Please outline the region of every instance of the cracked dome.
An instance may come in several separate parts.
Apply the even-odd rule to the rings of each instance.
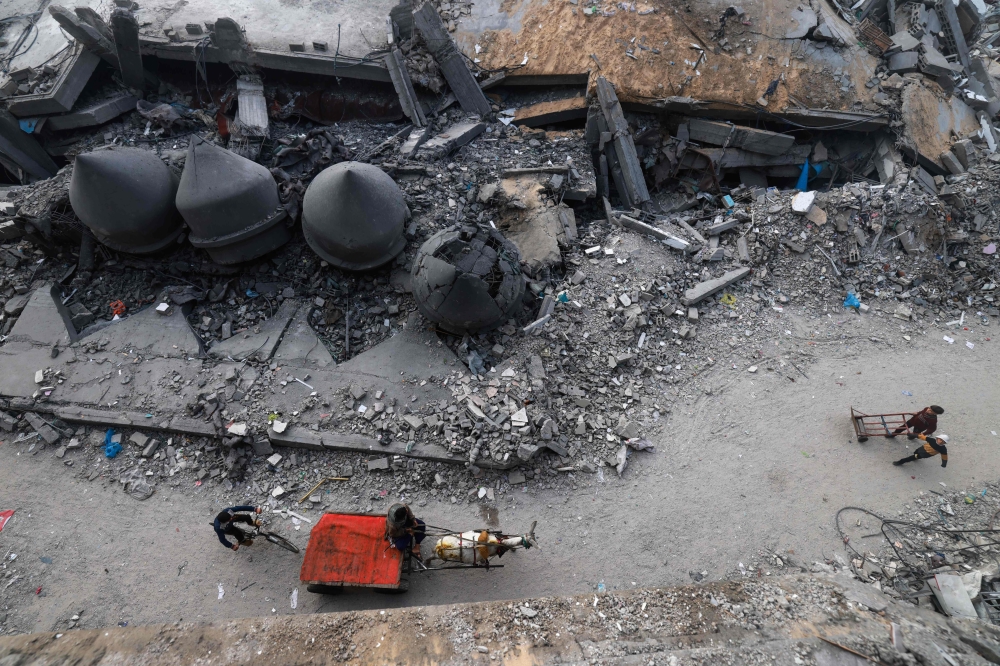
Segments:
[[[442,231],[429,238],[419,249],[413,261],[412,286],[417,306],[423,315],[447,331],[461,335],[495,327],[518,313],[526,286],[520,268],[520,258],[516,246],[494,229],[466,226]]]

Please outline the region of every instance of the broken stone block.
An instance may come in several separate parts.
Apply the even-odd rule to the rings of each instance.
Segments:
[[[88,310],[82,303],[72,303],[68,308],[71,318],[72,323],[76,330],[80,331],[95,321],[95,315]]]
[[[687,313],[687,320],[691,322],[697,322],[699,317],[698,309],[695,307],[689,307]]]
[[[387,458],[378,458],[367,461],[367,466],[369,471],[382,471],[390,469],[390,460]]]
[[[517,485],[522,484],[526,482],[526,477],[520,470],[515,470],[510,472],[508,476],[508,480],[511,485]]]
[[[151,439],[141,453],[141,457],[146,458],[151,458],[156,452],[160,444],[159,440]]]
[[[813,205],[816,195],[816,191],[809,191],[807,192],[799,192],[793,197],[791,205],[792,207],[792,211],[800,215],[805,215]]]
[[[891,36],[893,46],[904,52],[915,50],[920,45],[920,41],[907,31],[901,31]]]
[[[367,392],[364,388],[358,385],[352,385],[350,388],[350,393],[354,400],[360,400],[365,397]]]
[[[272,466],[276,467],[283,459],[283,455],[276,453],[267,458],[267,462]]]
[[[890,56],[888,65],[889,71],[900,74],[904,74],[918,71],[919,53],[916,51],[903,52],[895,53]]]
[[[148,442],[149,438],[141,433],[135,432],[130,436],[129,441],[135,445],[140,448],[145,447]]]
[[[965,173],[965,170],[955,154],[951,151],[946,151],[940,154],[940,160],[943,165],[951,174],[956,175]]]
[[[525,462],[531,461],[537,453],[539,447],[531,444],[521,443],[517,449],[516,454],[519,459]]]
[[[11,317],[19,316],[23,311],[29,299],[29,294],[24,294],[22,295],[16,295],[10,298],[6,303],[4,307],[4,312],[6,316]]]
[[[38,434],[49,444],[55,444],[61,437],[60,433],[50,426],[39,416],[31,412],[26,412],[24,416],[34,430]]]
[[[806,214],[805,218],[817,226],[824,225],[827,221],[827,215],[825,211],[814,204]]]
[[[956,141],[952,147],[952,151],[964,169],[968,170],[972,158],[974,149],[971,140],[967,139]]]

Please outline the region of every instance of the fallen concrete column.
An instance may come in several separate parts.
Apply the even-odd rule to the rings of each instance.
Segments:
[[[401,52],[394,46],[384,59],[404,113],[418,129],[428,124],[415,92]]]
[[[741,280],[751,273],[751,268],[745,267],[732,271],[728,272],[721,277],[703,282],[690,289],[686,290],[682,299],[684,305],[694,305],[728,286]]]
[[[441,158],[460,147],[467,144],[486,130],[486,124],[479,122],[463,122],[450,126],[443,132],[425,142],[421,150],[427,153],[433,158]]]
[[[448,33],[435,6],[428,2],[412,13],[414,24],[437,62],[452,91],[464,111],[486,117],[493,110],[468,67],[463,56],[459,53],[454,42]]]
[[[27,181],[31,178],[40,179],[46,179],[56,174],[58,167],[41,146],[36,142],[34,138],[21,130],[18,121],[4,109],[0,108],[0,156],[14,167],[15,171],[19,169],[25,173],[22,180]]]
[[[719,122],[696,119],[692,119],[689,123],[690,139],[693,141],[769,155],[780,155],[786,152],[791,148],[795,141],[794,136]]]
[[[599,77],[597,81],[598,98],[609,130],[612,136],[612,144],[624,186],[619,192],[628,207],[641,207],[650,197],[636,152],[630,129],[622,111],[621,106],[613,87],[604,77]]]
[[[140,48],[138,23],[132,11],[119,7],[113,10],[111,17],[111,23],[119,66],[123,81],[126,86],[139,90],[143,90],[145,78]]]

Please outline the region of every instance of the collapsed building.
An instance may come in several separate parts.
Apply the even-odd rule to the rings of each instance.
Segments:
[[[507,485],[564,473],[623,469],[670,408],[668,394],[724,352],[758,358],[748,320],[762,333],[777,326],[763,317],[789,301],[884,312],[901,321],[952,320],[971,307],[986,324],[999,314],[993,302],[996,216],[998,79],[994,48],[1000,17],[976,3],[770,2],[761,8],[527,1],[515,8],[472,3],[368,4],[343,17],[257,5],[234,17],[216,17],[217,8],[119,0],[106,16],[90,6],[15,7],[2,24],[0,154],[5,179],[0,226],[4,265],[0,394],[11,413],[45,411],[60,423],[97,428],[154,426],[219,455],[190,472],[280,499],[268,477],[250,466],[281,446],[364,454],[369,470],[411,471],[414,459],[503,475]],[[135,457],[154,460],[159,479],[187,470],[187,450],[143,441]],[[115,353],[135,356],[137,368],[110,382]],[[54,446],[73,428],[45,431]],[[74,365],[78,352],[101,362]]]

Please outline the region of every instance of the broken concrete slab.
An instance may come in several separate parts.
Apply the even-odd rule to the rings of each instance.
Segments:
[[[203,354],[203,343],[191,328],[182,308],[171,308],[166,315],[158,313],[155,307],[150,306],[135,314],[101,328],[99,336],[108,342],[107,350],[124,351],[129,350],[140,351],[147,356],[183,358],[191,356],[199,356]]]
[[[279,345],[284,334],[299,307],[299,303],[291,298],[282,302],[274,316],[259,325],[259,332],[235,332],[233,336],[227,340],[217,342],[208,350],[208,354],[216,358],[241,361],[247,358],[253,358],[260,361],[265,361],[270,359]]]
[[[287,328],[274,355],[274,360],[280,363],[309,368],[323,368],[336,365],[335,361],[320,339],[316,335],[308,321],[311,308],[307,307],[300,307]]]
[[[401,374],[424,381],[432,376],[444,376],[462,364],[448,346],[438,345],[438,337],[427,328],[426,324],[419,314],[413,312],[407,320],[405,328],[384,342],[353,358],[337,366],[336,370],[345,377],[362,376],[391,378],[398,383]]]
[[[70,112],[100,61],[99,57],[81,45],[74,42],[70,47],[71,54],[67,59],[52,87],[47,92],[25,95],[20,95],[9,99],[7,105],[10,113],[21,118]],[[47,13],[44,17],[56,23]]]
[[[486,127],[484,123],[476,121],[467,121],[451,125],[443,132],[426,141],[421,149],[421,153],[425,153],[434,158],[440,158],[469,143],[485,131]]]
[[[804,39],[818,24],[818,17],[815,11],[807,4],[800,4],[787,14],[787,18],[790,25],[786,30],[784,35],[785,39]]]
[[[915,50],[920,44],[920,40],[912,35],[909,31],[901,31],[891,36],[893,47],[903,52]]]
[[[54,284],[34,290],[7,339],[4,350],[12,343],[26,343],[32,346],[43,346],[51,349],[52,346],[66,347],[77,339],[78,335],[71,323],[72,316],[66,307],[62,305],[58,289]]]
[[[516,109],[514,117],[513,124],[528,127],[536,127],[578,119],[586,118],[588,109],[588,99],[584,96],[576,96],[563,99],[537,103]]]
[[[47,129],[54,131],[60,131],[101,125],[125,113],[135,110],[137,98],[129,94],[124,94],[94,104],[85,108],[63,115],[49,118],[47,122]]]
[[[919,53],[915,51],[907,51],[892,54],[889,58],[888,67],[890,71],[900,74],[904,74],[918,71]]]
[[[38,435],[48,444],[55,444],[61,438],[61,434],[52,427],[43,419],[33,412],[25,412],[25,418]]]
[[[694,305],[726,287],[739,281],[748,276],[752,272],[748,266],[725,273],[722,277],[702,282],[694,287],[685,291],[682,299],[682,303],[687,306]]]
[[[693,141],[769,155],[781,155],[788,151],[795,142],[794,136],[721,122],[717,122],[699,119],[690,119],[689,124],[690,139]]]

